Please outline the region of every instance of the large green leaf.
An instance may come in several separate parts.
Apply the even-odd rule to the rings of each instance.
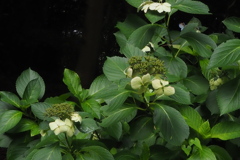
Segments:
[[[132,112],[136,112],[137,108],[135,106],[131,105],[125,105],[120,108],[120,109],[113,112],[109,113],[109,116],[103,119],[101,124],[100,125],[104,127],[107,127],[116,123],[126,118],[132,114],[134,113]]]
[[[221,115],[234,111],[240,109],[240,100],[239,102],[240,96],[240,81],[239,77],[236,78],[228,82],[220,87],[217,93],[217,100],[220,110]]]
[[[47,120],[48,118],[46,115],[46,109],[51,107],[51,105],[47,103],[43,102],[38,102],[40,103],[35,103],[31,105],[31,110],[34,115],[38,118],[42,120]]]
[[[236,17],[230,17],[226,18],[223,22],[223,23],[228,29],[233,31],[236,32],[240,33],[240,18]]]
[[[152,107],[154,108],[154,112],[153,119],[155,126],[160,129],[161,134],[165,140],[173,145],[178,146],[180,146],[184,140],[188,138],[189,132],[189,128],[186,122],[180,113],[175,109],[171,107],[165,105],[159,104],[154,104]]]
[[[224,43],[220,44],[214,51],[210,59],[209,65],[208,68],[218,67],[222,67],[228,65],[229,65],[240,60],[240,40],[238,39],[231,39],[233,40],[229,40]]]
[[[141,4],[142,3],[147,0],[126,0],[128,3],[134,7],[138,8]]]
[[[136,140],[142,140],[148,138],[153,132],[154,128],[153,119],[150,117],[141,117],[137,119],[132,123],[130,125],[130,133],[131,133],[130,135],[131,139],[135,141]]]
[[[148,23],[145,22],[145,21],[138,16],[137,15],[129,14],[125,20],[124,22],[118,22],[116,26],[124,36],[128,39],[129,37],[132,33],[134,31],[138,28]]]
[[[105,131],[111,136],[118,140],[119,140],[122,135],[122,124],[123,123],[120,122],[116,123],[105,128]]]
[[[217,160],[213,152],[209,147],[203,146],[202,145],[202,149],[196,149],[192,154],[187,160]]]
[[[187,0],[183,0],[185,1],[179,1],[181,2],[177,4],[172,7],[175,8],[183,12],[194,14],[209,14],[209,10],[208,6],[201,2],[197,1]]]
[[[26,70],[21,73],[21,74],[17,79],[16,84],[16,88],[17,92],[22,99],[26,88],[30,81],[34,80],[35,79],[39,79],[40,87],[41,85],[39,92],[39,100],[44,95],[45,89],[45,84],[42,78],[38,73],[34,71],[29,68],[29,69]]]
[[[32,157],[33,160],[62,160],[61,151],[61,149],[59,145],[57,144],[58,145],[54,145],[48,146],[44,148],[38,150]]]
[[[13,93],[4,91],[1,91],[0,93],[0,97],[1,101],[5,102],[14,106],[18,108],[22,107],[21,106],[19,97]]]
[[[89,89],[89,95],[91,95],[91,96],[98,93],[106,87],[110,85],[111,83],[106,77],[105,75],[101,75],[97,77],[92,83]]]
[[[194,76],[188,77],[187,78],[183,80],[184,85],[188,88],[189,91],[196,95],[199,95],[207,93],[207,92],[209,88],[209,84],[207,80],[201,76],[195,75]]]
[[[179,83],[180,84],[176,84],[170,85],[175,88],[175,94],[171,95],[170,98],[179,103],[184,104],[191,104],[191,100],[189,91],[182,85]]]
[[[146,24],[148,25],[143,25],[145,26],[140,27],[133,32],[130,36],[128,40],[128,42],[141,49],[145,47],[151,40],[154,35],[155,31],[159,26],[152,24]]]
[[[68,69],[65,69],[64,72],[63,82],[66,84],[70,92],[75,96],[79,98],[79,94],[81,93],[82,89],[82,87],[80,83],[80,78],[76,72],[75,74],[75,72]]]
[[[115,160],[139,160],[140,157],[133,153],[127,150],[123,150],[119,152],[115,155],[114,156]]]
[[[160,14],[156,11],[153,11],[149,10],[145,15],[148,20],[153,24],[165,18],[165,14]]]
[[[180,112],[184,118],[187,124],[196,131],[199,131],[199,127],[202,125],[203,121],[203,120],[199,113],[191,107],[187,106],[181,106],[180,108]]]
[[[18,124],[22,117],[22,115],[23,113],[19,111],[15,110],[9,110],[7,111],[6,111],[1,115],[0,120],[0,134],[1,134],[9,130]]]
[[[134,56],[143,56],[147,54],[144,52],[139,48],[135,46],[127,41],[125,45],[125,46],[120,48],[120,52],[126,56],[128,58],[130,58]]]
[[[130,91],[128,90],[122,89],[124,90],[119,90],[113,94],[113,96],[107,99],[106,102],[108,104],[107,111],[113,111],[117,109],[122,106],[122,105],[128,97],[130,93]]]
[[[215,145],[213,145],[209,146],[209,147],[215,155],[217,159],[218,160],[232,160],[231,156],[229,154],[225,149],[219,146]]]
[[[38,128],[38,124],[32,120],[24,118],[22,118],[16,126],[9,131],[9,132],[13,133],[13,132],[17,133],[18,132],[22,132],[30,130],[36,127],[37,126]]]
[[[89,147],[85,147],[80,151],[86,152],[90,154],[89,158],[92,160],[114,160],[114,159],[111,153],[106,149],[102,147],[98,146],[87,146]]]
[[[240,123],[229,121],[230,122],[226,121],[225,122],[221,122],[215,125],[211,130],[211,137],[214,138],[218,138],[222,140],[227,140],[231,139],[238,138],[240,137]]]
[[[37,102],[40,97],[41,97],[40,93],[41,93],[40,91],[42,90],[41,81],[38,77],[37,79],[31,80],[26,87],[23,95],[23,99],[27,101],[29,103]]]
[[[89,113],[92,114],[93,117],[100,119],[100,106],[101,108],[100,104],[95,100],[93,99],[89,99],[87,100],[82,103],[81,102],[81,107],[82,107],[84,111]]]
[[[197,53],[199,55],[202,57],[207,57],[207,58],[211,56],[212,52],[210,48],[211,47],[212,49],[216,48],[216,44],[215,43],[210,37],[206,35],[201,33],[192,32],[188,32],[181,35],[181,38],[186,39],[187,41],[190,45]]]
[[[175,58],[169,56],[163,57],[160,59],[164,61],[165,68],[167,69],[167,73],[168,81],[173,82],[179,81],[180,80],[184,78],[186,78],[187,74],[187,66],[183,60],[177,57]]]
[[[129,66],[127,60],[127,58],[120,57],[114,56],[116,57],[108,57],[104,64],[103,69],[104,74],[105,74],[108,79],[108,80],[113,81],[117,81],[121,79],[126,77],[126,75],[124,73],[128,66]]]
[[[86,133],[91,133],[96,130],[100,128],[99,127],[94,119],[88,118],[84,118],[81,123],[80,128],[79,128],[81,132]]]

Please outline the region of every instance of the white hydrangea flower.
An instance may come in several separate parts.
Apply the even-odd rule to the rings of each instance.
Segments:
[[[167,2],[162,3],[152,2],[146,1],[148,2],[143,2],[140,6],[139,8],[146,13],[148,10],[148,9],[158,11],[159,13],[166,12],[170,12],[171,10],[171,4]]]
[[[173,87],[169,86],[166,85],[169,85],[169,82],[161,79],[154,79],[152,82],[152,86],[155,90],[155,92],[154,90],[155,94],[159,96],[165,94],[163,95],[169,96],[174,94],[175,93],[175,89]]]
[[[61,119],[57,119],[53,122],[51,122],[50,121],[49,126],[52,131],[54,131],[55,135],[57,135],[63,132],[66,132],[69,137],[70,135],[70,137],[74,134],[75,130],[73,124],[73,122],[71,120],[67,119],[64,120],[66,121],[59,120]]]
[[[151,50],[149,46],[145,46],[142,50],[144,52],[150,52]]]
[[[133,69],[129,67],[130,68],[127,68],[124,72],[124,73],[127,77],[131,78],[133,73]]]
[[[147,75],[142,76],[142,78],[138,77],[138,76],[133,78],[131,81],[131,87],[134,89],[140,89],[141,87],[146,85],[150,82],[151,78],[150,74],[145,74]]]
[[[75,122],[80,122],[81,124],[82,118],[78,113],[75,112],[71,114],[71,120]]]

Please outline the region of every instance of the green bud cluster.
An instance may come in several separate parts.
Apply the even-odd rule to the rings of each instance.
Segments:
[[[74,111],[74,106],[70,104],[66,103],[61,103],[59,104],[55,104],[51,107],[46,109],[46,116],[51,117],[59,117],[61,119],[65,119],[71,117],[71,115]]]
[[[166,71],[166,68],[164,66],[164,62],[155,57],[151,56],[134,56],[130,58],[128,62],[129,62],[130,66],[133,70],[133,76],[139,75],[143,75],[148,73],[151,74],[157,74],[164,75]]]
[[[215,90],[216,89],[221,85],[224,83],[224,82],[222,78],[212,78],[212,80],[211,78],[209,82],[210,88],[211,90]]]

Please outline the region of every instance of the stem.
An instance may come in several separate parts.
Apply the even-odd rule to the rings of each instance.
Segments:
[[[181,48],[188,42],[186,41],[185,41],[178,50],[174,57],[177,57],[179,52],[180,52]]]
[[[73,155],[72,148],[68,140],[68,138],[66,134],[67,133],[64,133],[67,144],[67,146],[71,154],[72,155]]]

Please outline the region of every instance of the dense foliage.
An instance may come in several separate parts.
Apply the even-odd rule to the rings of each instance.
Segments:
[[[103,66],[103,74],[94,80],[89,89],[82,88],[80,78],[73,70],[64,69],[63,83],[68,87],[69,93],[63,94],[57,97],[52,97],[41,100],[45,92],[45,83],[39,74],[29,68],[20,75],[16,82],[16,93],[5,91],[0,91],[0,146],[8,148],[7,159],[12,160],[37,160],[41,159],[58,160],[84,159],[89,160],[120,160],[124,159],[131,160],[169,160],[174,159],[229,160],[237,158],[235,150],[239,149],[240,126],[239,117],[240,81],[239,77],[240,53],[240,41],[234,34],[240,32],[240,18],[234,17],[227,18],[222,22],[227,28],[226,33],[203,34],[208,26],[202,26],[200,20],[194,17],[187,24],[179,23],[179,30],[170,30],[169,25],[172,16],[180,11],[191,14],[209,14],[209,7],[200,1],[186,0],[168,0],[159,2],[136,0],[125,0],[145,15],[144,19],[137,15],[129,15],[124,22],[120,22],[115,26],[120,30],[114,34],[119,45],[122,56],[108,57]]]

